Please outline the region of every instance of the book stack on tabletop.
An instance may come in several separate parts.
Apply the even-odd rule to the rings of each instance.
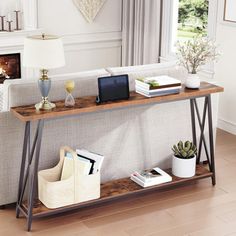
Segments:
[[[149,77],[145,78],[140,78],[135,80],[135,84],[136,92],[144,96],[149,97],[161,96],[166,95],[179,93],[181,88],[181,81],[166,75],[162,75],[164,76]]]

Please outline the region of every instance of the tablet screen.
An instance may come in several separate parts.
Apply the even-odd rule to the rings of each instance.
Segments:
[[[100,102],[112,101],[117,100],[128,99],[129,97],[129,86],[128,75],[121,75],[117,76],[113,76],[105,77],[98,78],[99,94]]]

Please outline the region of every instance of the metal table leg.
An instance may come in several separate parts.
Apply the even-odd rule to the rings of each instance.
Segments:
[[[201,117],[198,106],[196,98],[190,99],[191,116],[192,130],[193,138],[193,142],[196,146],[197,145],[196,134],[196,116],[197,118],[200,129],[200,136],[198,150],[197,161],[198,165],[200,162],[202,150],[202,145],[203,143],[204,147],[209,167],[209,168],[212,173],[212,184],[214,185],[216,184],[215,177],[215,171],[214,150],[214,139],[213,132],[212,117],[211,96],[212,95],[207,95],[205,98],[204,106],[203,110],[202,119]],[[205,129],[206,120],[206,116],[208,113],[208,119],[209,135],[209,139],[210,155],[209,155],[207,142],[206,141],[204,133]],[[197,116],[194,115],[196,114]]]
[[[209,157],[207,146],[207,143],[204,134],[206,120],[207,104],[208,106],[207,99],[206,97],[205,99],[203,111],[202,120],[201,118],[198,106],[196,100],[194,102],[196,110],[198,121],[198,122],[200,129],[200,137],[198,149],[197,163],[200,163],[201,154],[202,150],[202,142],[204,145],[205,151],[208,163],[210,162]]]
[[[21,205],[21,197],[23,189],[23,184],[25,173],[26,158],[27,154],[27,148],[29,143],[30,137],[30,122],[26,122],[25,127],[24,139],[23,144],[22,159],[21,164],[20,175],[18,187],[18,194],[16,208],[16,217],[19,218],[20,212],[19,206]]]
[[[193,139],[193,143],[196,147],[197,145],[196,130],[195,117],[194,102],[195,99],[190,99],[191,116],[192,132]]]
[[[37,187],[37,181],[38,167],[40,154],[41,146],[42,134],[44,123],[43,119],[42,121],[41,119],[38,124],[38,128],[37,133],[38,131],[38,136],[36,146],[36,150],[34,163],[31,162],[30,165],[29,182],[28,201],[28,213],[27,226],[27,230],[29,231],[31,230],[32,220],[32,214],[35,196],[35,194]]]
[[[22,211],[27,218],[27,230],[30,231],[31,229],[33,214],[32,214],[35,195],[37,188],[37,177],[39,160],[40,154],[42,135],[44,124],[44,120],[39,120],[37,128],[35,134],[34,141],[32,147],[30,145],[30,122],[26,122],[25,131],[23,147],[22,158],[21,168],[19,182],[18,198],[17,202],[16,215],[17,219]],[[27,199],[28,209],[26,213],[22,209],[22,202],[24,197],[27,181],[28,183],[28,194]],[[28,162],[26,165],[26,159],[28,153]]]
[[[211,164],[211,170],[213,174],[212,179],[212,184],[214,185],[216,184],[215,169],[215,162],[214,145],[214,137],[213,133],[212,116],[212,108],[211,99],[211,95],[208,95],[207,100],[208,98],[208,117],[209,133],[210,150]]]

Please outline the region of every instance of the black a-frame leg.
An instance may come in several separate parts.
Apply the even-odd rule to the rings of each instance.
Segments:
[[[39,120],[37,128],[35,134],[33,143],[31,148],[30,141],[30,122],[26,122],[25,127],[25,132],[23,145],[22,158],[21,168],[19,182],[18,196],[17,200],[16,215],[17,219],[21,213],[26,216],[27,220],[27,230],[30,231],[31,229],[33,214],[32,214],[36,190],[37,190],[37,177],[39,161],[43,129],[44,125],[44,120]],[[25,190],[28,182],[28,189],[27,200],[28,210],[26,211],[22,206],[23,199],[25,194]],[[28,155],[28,161],[26,160]]]
[[[198,165],[201,162],[202,146],[204,146],[205,153],[207,158],[207,162],[209,166],[209,168],[212,173],[212,184],[214,185],[216,184],[215,171],[215,166],[214,145],[214,137],[213,130],[212,111],[211,96],[209,95],[205,97],[205,98],[202,116],[201,118],[201,114],[200,114],[196,98],[190,99],[191,118],[192,128],[193,142],[198,148],[197,160],[196,160]],[[205,132],[206,121],[208,121],[209,134],[209,144],[210,152],[208,151],[208,147],[204,132]],[[196,117],[197,119],[200,130],[200,133],[199,144],[197,144],[196,125]]]

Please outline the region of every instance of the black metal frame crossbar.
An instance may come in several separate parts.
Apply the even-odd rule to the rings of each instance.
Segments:
[[[201,159],[202,149],[202,145],[204,145],[205,152],[210,171],[212,172],[212,184],[215,185],[216,183],[215,172],[215,168],[214,147],[214,136],[213,132],[212,115],[212,111],[211,96],[209,95],[205,97],[205,98],[202,117],[201,117],[196,99],[197,98],[190,99],[191,112],[192,132],[193,138],[193,142],[198,148],[197,160],[197,164],[199,164]],[[205,135],[206,118],[208,115],[208,126],[209,144],[210,152],[208,151],[208,147]],[[196,124],[196,117],[197,115],[197,119],[200,129],[200,136],[199,143],[197,143]]]
[[[27,230],[30,231],[31,229],[32,221],[35,216],[33,214],[33,209],[37,193],[37,177],[40,154],[41,145],[44,123],[44,119],[40,120],[39,119],[32,146],[30,141],[31,139],[31,122],[27,121],[25,125],[24,141],[23,143],[22,160],[20,173],[18,194],[16,210],[16,217],[19,218],[21,212],[27,219]],[[202,118],[201,117],[198,106],[196,97],[186,99],[190,99],[191,120],[192,126],[193,143],[197,146],[196,121],[197,119],[200,129],[200,136],[198,148],[197,163],[200,163],[202,150],[202,145],[204,145],[205,150],[210,172],[212,172],[212,184],[215,185],[216,184],[215,177],[214,148],[213,132],[212,121],[212,117],[211,94],[204,96],[205,99]],[[205,128],[206,120],[208,114],[209,141],[210,153],[207,147],[208,147],[204,132]],[[28,185],[27,194],[27,210],[23,205],[23,200],[26,190],[27,183]]]

